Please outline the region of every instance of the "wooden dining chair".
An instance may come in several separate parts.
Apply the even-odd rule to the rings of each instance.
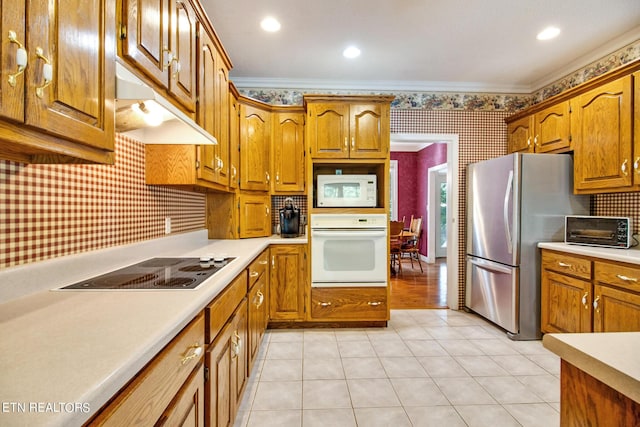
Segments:
[[[402,234],[404,226],[404,222],[400,221],[391,221],[390,224],[389,234],[390,244],[390,257],[391,269],[392,273],[395,273],[395,266],[397,266],[398,272],[402,272],[402,266],[400,262],[400,258],[402,254],[402,249],[401,249],[403,241],[402,238]]]
[[[413,261],[415,257],[420,267],[421,272],[424,272],[421,264],[420,255],[420,251],[422,228],[422,217],[412,219],[409,230],[409,231],[415,235],[411,239],[407,240],[402,243],[401,248],[400,261],[404,254],[408,254],[409,260],[410,258],[412,269],[413,267]]]

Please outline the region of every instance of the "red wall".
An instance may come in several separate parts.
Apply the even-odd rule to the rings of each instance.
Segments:
[[[447,144],[442,144],[433,144],[418,152],[391,152],[391,160],[398,160],[398,220],[405,216],[405,222],[408,227],[411,216],[423,218],[422,225],[421,254],[427,256],[427,206],[428,184],[428,168],[447,162]]]

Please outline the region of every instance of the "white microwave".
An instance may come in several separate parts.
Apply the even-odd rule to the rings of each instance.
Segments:
[[[377,175],[318,175],[316,192],[317,200],[317,207],[376,207],[377,201]]]

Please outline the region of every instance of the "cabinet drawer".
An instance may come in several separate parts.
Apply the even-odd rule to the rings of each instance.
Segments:
[[[592,264],[590,260],[576,256],[563,253],[562,254],[550,251],[544,250],[542,252],[542,268],[568,275],[590,280],[592,276]]]
[[[227,286],[223,292],[216,297],[214,301],[207,306],[205,310],[206,320],[206,343],[208,344],[213,342],[220,331],[247,293],[247,273],[246,270],[241,273]]]
[[[268,264],[269,255],[269,251],[265,250],[250,264],[249,269],[249,282],[248,286],[249,290],[253,287],[260,277],[262,275],[266,272]]]
[[[600,283],[612,285],[621,288],[631,290],[636,292],[640,292],[640,267],[626,264],[612,263],[596,261],[595,264],[595,277],[596,283]]]
[[[154,425],[163,413],[197,365],[201,362],[204,352],[204,317],[201,313],[155,357],[116,398],[113,402],[92,421],[90,425],[130,426],[135,425]]]
[[[387,297],[387,291],[386,287],[373,287],[369,288],[359,287],[354,287],[350,288],[312,288],[311,295],[311,315],[314,320],[328,319],[333,320],[352,320],[356,321],[365,320],[387,320],[388,316]]]

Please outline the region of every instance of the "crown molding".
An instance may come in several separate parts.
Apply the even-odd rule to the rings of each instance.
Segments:
[[[530,93],[534,93],[539,90],[580,70],[597,61],[602,60],[629,45],[640,40],[640,25],[626,33],[601,45],[587,54],[565,65],[543,79],[534,82],[531,86],[532,89]]]

